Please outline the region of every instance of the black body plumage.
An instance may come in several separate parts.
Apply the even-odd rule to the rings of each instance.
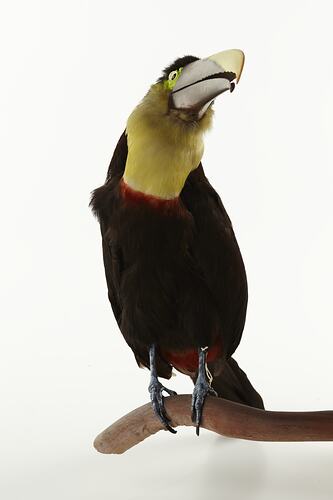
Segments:
[[[111,305],[120,329],[126,341],[133,351],[139,364],[149,367],[149,347],[153,342],[158,346],[157,367],[158,375],[167,378],[171,375],[172,366],[163,354],[218,344],[222,354],[208,366],[215,377],[213,384],[221,395],[231,399],[256,406],[262,406],[261,399],[235,361],[230,358],[240,341],[244,325],[247,305],[247,283],[244,265],[231,223],[219,197],[206,178],[201,164],[189,176],[181,193],[178,210],[161,210],[148,204],[125,200],[121,195],[120,189],[127,156],[127,139],[124,131],[117,145],[109,168],[105,184],[94,191],[91,204],[101,226],[105,271]]]

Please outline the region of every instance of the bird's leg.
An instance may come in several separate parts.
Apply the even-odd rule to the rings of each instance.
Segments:
[[[199,349],[199,358],[198,373],[192,396],[192,420],[196,425],[196,434],[199,435],[200,423],[201,423],[202,413],[204,402],[207,394],[217,396],[216,392],[211,386],[212,376],[208,369],[206,362],[208,347],[204,347]]]
[[[162,423],[165,425],[166,429],[175,434],[177,431],[170,426],[170,420],[167,415],[164,406],[163,390],[170,395],[176,395],[177,393],[163,386],[159,381],[157,376],[156,365],[156,345],[154,344],[149,348],[150,370],[151,374],[150,383],[148,388],[153,408],[155,413]]]

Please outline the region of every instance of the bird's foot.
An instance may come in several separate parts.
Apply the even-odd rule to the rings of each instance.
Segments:
[[[153,408],[156,415],[166,428],[168,430],[172,433],[178,432],[170,425],[170,420],[166,413],[164,405],[163,391],[172,396],[177,394],[176,392],[165,387],[160,383],[157,377],[152,377],[148,388]]]
[[[205,400],[208,394],[218,396],[217,392],[211,387],[209,382],[206,377],[205,373],[200,373],[200,370],[194,387],[192,398],[192,420],[196,425],[196,433],[199,437],[199,431],[202,418],[202,413]]]

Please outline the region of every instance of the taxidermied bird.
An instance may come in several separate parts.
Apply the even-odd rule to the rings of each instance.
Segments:
[[[201,162],[204,148],[203,137],[211,125],[213,114],[212,105],[215,98],[226,91],[233,91],[243,69],[244,55],[242,51],[233,49],[202,59],[188,55],[178,59],[168,67],[128,118],[126,128],[117,145],[109,167],[105,184],[94,191],[91,204],[101,226],[103,253],[109,300],[121,332],[132,350],[139,365],[150,368],[149,392],[154,411],[169,431],[175,432],[164,407],[163,391],[170,395],[176,394],[161,384],[158,377],[170,378],[173,368],[191,377],[194,382],[192,401],[192,419],[196,424],[198,435],[205,398],[209,394],[263,409],[262,400],[232,356],[240,341],[245,323],[248,295],[246,274],[242,258],[229,217],[219,197],[205,176]],[[223,159],[215,158],[220,165]]]

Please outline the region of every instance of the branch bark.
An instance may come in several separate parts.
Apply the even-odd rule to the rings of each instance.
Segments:
[[[225,436],[250,440],[265,441],[333,441],[333,411],[294,412],[269,411],[254,408],[239,404],[220,398],[208,396],[205,403],[201,427]],[[94,442],[94,446],[98,452],[109,454],[121,454],[157,432],[165,429],[154,414],[150,402],[127,414],[114,423],[97,436]],[[165,407],[174,427],[181,426],[193,426],[190,413],[191,401],[191,395],[180,395],[165,398]]]

